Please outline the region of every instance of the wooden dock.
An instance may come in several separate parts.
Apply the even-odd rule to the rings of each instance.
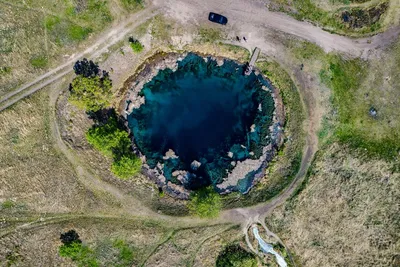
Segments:
[[[244,74],[246,75],[250,75],[256,62],[256,60],[257,60],[260,53],[260,50],[257,46],[253,52],[251,59],[247,66]]]

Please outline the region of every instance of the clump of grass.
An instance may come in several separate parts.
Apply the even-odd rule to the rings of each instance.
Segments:
[[[1,205],[2,209],[10,209],[16,206],[16,203],[14,201],[10,200],[8,200],[4,201]]]
[[[296,58],[303,60],[303,59],[310,60],[322,58],[324,58],[325,54],[322,48],[315,44],[310,42],[300,42],[297,40],[294,42],[289,44],[294,47],[292,47],[291,52],[293,53]]]
[[[144,48],[144,47],[140,42],[139,40],[135,39],[132,37],[130,37],[129,40],[130,46],[132,49],[134,53],[140,53]]]
[[[48,64],[48,59],[47,57],[43,55],[38,55],[40,56],[35,56],[30,59],[30,61],[31,65],[35,68],[45,68]]]
[[[0,67],[0,76],[10,74],[12,70],[12,68],[8,66],[3,66],[5,67]]]
[[[373,32],[378,30],[383,26],[379,23],[380,15],[377,20],[369,18],[365,20],[365,24],[358,28],[350,27],[347,23],[342,20],[343,9],[339,9],[335,11],[331,12],[325,10],[319,7],[315,4],[313,0],[293,0],[292,3],[297,12],[292,12],[290,9],[289,14],[299,20],[306,20],[311,21],[315,23],[324,27],[329,30],[341,33],[354,34],[365,34]],[[347,8],[347,12],[353,14],[353,20],[359,20],[358,16],[360,16],[364,13],[368,15],[367,13],[372,13],[375,9],[380,10],[382,4],[379,4],[375,7],[366,9],[362,9],[357,7],[353,8]],[[348,0],[339,0],[348,5],[351,2]],[[382,15],[386,10],[387,9],[382,9]]]
[[[213,28],[200,28],[198,33],[199,35],[200,42],[206,42],[213,43],[221,40],[222,38],[222,34],[220,30]]]
[[[115,240],[113,243],[113,247],[118,249],[119,251],[117,258],[118,256],[118,266],[132,266],[134,259],[134,255],[133,250],[125,241],[121,240]]]
[[[83,27],[78,25],[72,24],[68,27],[67,31],[68,37],[70,40],[77,41],[81,41],[87,38],[87,37],[92,31],[92,29]]]
[[[143,0],[120,0],[125,9],[129,11],[133,11],[138,9],[142,7]]]
[[[49,16],[47,17],[46,17],[44,21],[44,25],[47,30],[52,31],[55,27],[55,26],[61,22],[60,18],[57,16]]]

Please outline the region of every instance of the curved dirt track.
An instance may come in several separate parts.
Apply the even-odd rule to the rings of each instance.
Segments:
[[[244,34],[249,38],[246,47],[250,49],[256,46],[260,47],[264,53],[270,54],[276,51],[274,46],[269,43],[265,36],[257,36],[265,30],[269,30],[285,32],[318,44],[326,51],[338,51],[354,57],[367,57],[371,55],[375,55],[378,49],[390,44],[398,36],[399,28],[393,29],[374,37],[357,40],[329,33],[306,22],[300,22],[283,14],[269,12],[264,5],[264,1],[258,0],[249,1],[237,0],[205,0],[201,1],[191,0],[153,0],[147,8],[133,15],[126,20],[116,25],[109,31],[98,37],[95,43],[84,51],[72,57],[58,67],[42,75],[33,81],[4,96],[0,100],[0,111],[25,97],[55,81],[72,71],[72,64],[83,56],[94,58],[107,51],[110,46],[121,40],[134,28],[147,19],[152,17],[157,13],[164,14],[176,20],[186,21],[198,25],[207,22],[207,15],[210,10],[227,15],[229,20],[228,26],[230,31]],[[317,141],[315,125],[318,125],[318,117],[312,114],[312,107],[306,105],[308,116],[308,125],[309,129],[300,170],[291,184],[285,191],[271,201],[247,208],[224,211],[218,220],[236,223],[246,223],[253,218],[264,218],[271,210],[285,201],[303,180],[312,159],[317,149]],[[51,125],[56,144],[76,168],[83,182],[92,187],[104,189],[122,202],[128,201],[126,207],[131,215],[150,216],[169,220],[168,216],[162,216],[147,209],[136,207],[135,200],[128,198],[111,185],[107,185],[103,182],[92,176],[74,156],[60,138],[57,123],[54,119]],[[52,108],[56,102],[53,94],[51,102]],[[181,219],[197,223],[195,219],[183,218]]]

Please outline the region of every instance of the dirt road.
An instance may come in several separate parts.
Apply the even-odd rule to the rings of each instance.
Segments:
[[[269,12],[265,5],[266,0],[250,0],[246,1],[240,0],[205,0],[201,1],[195,0],[153,0],[153,4],[164,14],[181,21],[185,23],[191,23],[200,24],[207,21],[209,11],[211,11],[222,14],[228,17],[228,22],[227,26],[237,32],[239,36],[246,36],[248,40],[259,37],[260,29],[271,29],[290,34],[314,43],[323,48],[326,52],[337,51],[356,57],[362,57],[366,58],[375,52],[376,48],[381,48],[395,40],[400,32],[400,28],[394,28],[370,38],[354,39],[330,33],[323,30],[307,22],[301,22],[283,13]]]
[[[199,25],[206,22],[210,10],[226,15],[229,19],[228,27],[239,35],[246,36],[248,40],[264,40],[263,36],[259,36],[261,28],[279,31],[293,35],[317,44],[327,52],[335,50],[353,56],[360,56],[366,58],[376,53],[376,48],[381,48],[392,42],[399,34],[400,28],[395,28],[370,38],[357,39],[357,40],[329,33],[307,22],[301,22],[281,13],[269,12],[265,6],[265,0],[253,0],[249,1],[235,0],[205,0],[201,1],[195,0],[154,0],[149,2],[145,9],[132,15],[127,19],[112,26],[110,30],[97,37],[96,41],[84,51],[73,55],[59,66],[40,76],[34,80],[3,96],[0,100],[0,111],[1,111],[27,96],[37,91],[72,71],[71,64],[84,57],[95,58],[108,50],[108,48],[123,39],[129,31],[157,13],[163,14],[180,21]]]

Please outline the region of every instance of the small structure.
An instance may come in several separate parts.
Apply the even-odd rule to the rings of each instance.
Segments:
[[[253,52],[250,62],[247,64],[246,69],[244,73],[246,75],[250,75],[252,71],[256,61],[260,53],[260,50],[257,46]]]
[[[377,110],[373,107],[372,106],[369,110],[369,113],[371,117],[376,118],[377,116]]]

